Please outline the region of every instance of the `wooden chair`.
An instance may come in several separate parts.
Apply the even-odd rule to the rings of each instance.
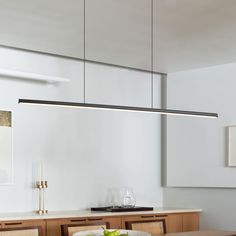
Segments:
[[[71,236],[75,233],[82,231],[93,230],[101,230],[102,228],[102,227],[106,229],[109,228],[109,223],[105,222],[100,222],[96,224],[71,224],[63,225],[61,226],[62,236]]]
[[[39,226],[35,227],[22,227],[6,228],[0,228],[0,236],[42,236],[42,228]]]
[[[159,220],[141,221],[134,221],[126,222],[126,229],[128,229],[142,231],[149,232],[147,233],[158,235],[158,234],[162,234],[166,233],[166,226],[165,219],[161,219]]]

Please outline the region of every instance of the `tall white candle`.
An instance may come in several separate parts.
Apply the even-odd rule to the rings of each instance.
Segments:
[[[44,164],[42,160],[41,162],[41,171],[42,181],[45,181],[45,178],[44,173],[45,175],[44,170],[44,165],[42,164]]]
[[[39,181],[44,181],[44,168],[43,161],[40,161],[39,166]]]
[[[39,181],[42,181],[42,162],[40,162],[39,165],[39,171],[38,169],[39,173]]]

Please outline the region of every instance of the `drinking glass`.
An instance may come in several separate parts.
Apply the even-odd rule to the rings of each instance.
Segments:
[[[121,193],[119,188],[109,188],[107,192],[106,203],[107,206],[115,208],[120,207],[122,205],[121,202]]]

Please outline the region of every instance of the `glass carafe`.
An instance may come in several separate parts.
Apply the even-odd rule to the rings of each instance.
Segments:
[[[133,189],[129,187],[124,187],[122,191],[122,207],[126,207],[127,208],[131,207],[135,207],[136,201],[134,194]]]

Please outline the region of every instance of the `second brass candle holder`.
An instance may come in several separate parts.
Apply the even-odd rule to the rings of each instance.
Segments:
[[[37,181],[36,183],[36,187],[39,191],[39,210],[37,210],[37,213],[41,215],[41,214],[45,214],[48,213],[48,210],[45,209],[45,189],[48,188],[48,182],[46,181]]]

